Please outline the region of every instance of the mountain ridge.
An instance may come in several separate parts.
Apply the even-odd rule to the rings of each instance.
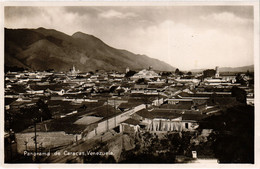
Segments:
[[[82,32],[76,32],[71,36],[53,29],[46,29],[41,27],[36,29],[11,29],[5,28],[5,66],[19,66],[35,70],[40,70],[53,69],[59,71],[67,71],[74,65],[81,71],[94,71],[99,69],[123,71],[128,67],[133,70],[147,68],[151,65],[155,70],[168,71],[173,71],[176,69],[165,62],[143,55],[135,54],[129,51],[122,49],[117,49],[110,46],[105,43],[100,39],[92,35],[86,34]]]
[[[246,65],[248,66],[233,67],[219,67],[219,71],[222,72],[246,72],[248,70],[251,72],[255,71],[254,70],[254,65]],[[193,69],[189,71],[196,72],[202,72],[203,70],[207,70],[205,69]]]

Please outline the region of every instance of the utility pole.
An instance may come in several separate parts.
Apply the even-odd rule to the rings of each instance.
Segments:
[[[158,100],[158,108],[159,106],[159,90],[157,90],[158,94],[157,98]]]
[[[11,162],[13,158],[12,149],[12,144],[13,134],[14,134],[12,130],[12,119],[13,119],[11,114],[7,111],[6,116],[7,116],[8,126],[7,128],[9,129],[9,136],[7,137],[9,137],[7,141],[7,144],[9,144],[10,156],[10,160]]]
[[[114,99],[114,112],[116,115],[116,108],[115,101],[115,97]],[[115,121],[115,127],[116,125],[116,116],[114,117]]]
[[[35,162],[37,162],[37,139],[36,126],[36,122],[37,118],[35,118],[33,119],[34,123],[34,135],[33,139],[35,144]]]
[[[37,161],[37,140],[36,127],[36,119],[34,123],[34,127],[35,131],[34,129],[35,137],[34,135],[35,146],[35,150],[36,156],[35,157],[36,159],[35,160]]]
[[[106,112],[107,116],[106,114],[107,118],[106,116],[107,120],[107,132],[109,130],[108,117],[108,98],[107,96],[107,101]]]
[[[10,149],[10,160],[11,162],[13,157],[12,150],[12,135],[13,137],[12,129],[10,129],[9,132],[9,139],[10,143],[9,141]]]

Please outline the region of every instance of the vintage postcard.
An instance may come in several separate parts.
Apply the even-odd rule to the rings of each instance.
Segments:
[[[29,165],[33,167],[69,167],[77,165],[77,167],[104,167],[111,163],[113,167],[129,167],[129,164],[140,167],[239,167],[259,167],[257,159],[259,155],[259,114],[259,1],[211,1],[201,2],[135,1],[111,2],[107,1],[69,2],[41,2],[37,1],[19,2],[5,2],[1,3],[1,84],[1,137],[3,141],[1,152],[2,167],[25,167]]]

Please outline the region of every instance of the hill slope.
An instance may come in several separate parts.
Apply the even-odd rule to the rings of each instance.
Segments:
[[[220,67],[219,70],[221,72],[247,72],[248,69],[250,72],[254,72],[254,65],[248,65],[250,66],[236,67]],[[194,69],[190,71],[195,72],[202,72],[203,70],[207,70],[205,69]]]
[[[77,70],[78,69],[82,71],[93,71],[98,69],[124,71],[128,67],[131,69],[142,69],[151,66],[156,70],[173,71],[175,68],[166,63],[163,62],[156,59],[150,58],[148,56],[135,54],[125,50],[120,50],[109,46],[99,39],[91,35],[80,32],[78,32],[70,36],[58,31],[51,29],[39,28],[37,29],[5,29],[5,66],[15,66],[27,68],[34,70],[40,70],[53,69],[57,71],[68,71],[74,64]]]

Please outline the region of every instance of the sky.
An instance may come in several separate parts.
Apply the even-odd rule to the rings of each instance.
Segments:
[[[254,64],[253,46],[254,48],[254,27],[253,6],[76,6],[64,6],[48,7],[32,6],[28,7],[24,6],[13,6],[11,7],[5,7],[5,19],[4,23],[6,28],[35,28],[42,27],[50,29],[55,29],[70,35],[79,31],[96,36],[107,44],[115,48],[128,50],[136,54],[144,54],[150,57],[158,59],[182,70],[213,68],[217,66],[224,67],[238,67]]]

